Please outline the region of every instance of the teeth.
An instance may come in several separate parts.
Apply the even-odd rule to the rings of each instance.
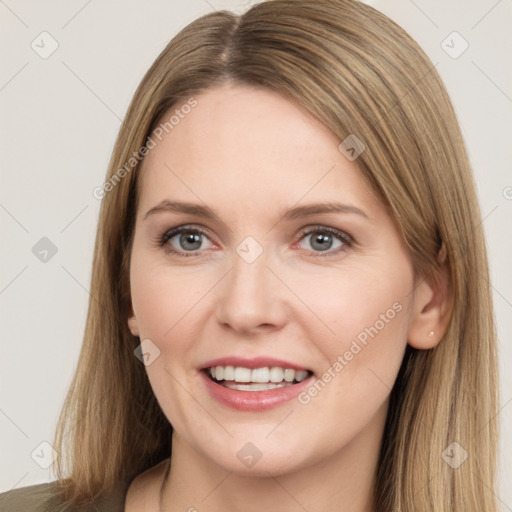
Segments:
[[[239,367],[235,367],[234,372],[234,381],[242,383],[246,383],[251,382],[251,370],[247,368]],[[220,381],[217,374],[216,379]]]
[[[221,384],[225,387],[232,389],[243,391],[264,391],[272,389],[284,387],[294,385],[286,382],[280,383],[258,383],[242,384],[238,384],[232,381],[225,381]]]
[[[269,374],[269,368],[266,367],[264,368],[253,369],[251,373],[251,381],[257,383],[265,383],[269,382],[270,379]]]
[[[278,367],[274,367],[270,369],[270,380],[271,382],[276,383],[281,382],[284,378],[284,371],[282,368]]]
[[[212,378],[219,381],[238,383],[255,383],[264,384],[271,383],[276,384],[283,383],[283,385],[290,384],[294,382],[301,382],[308,376],[309,372],[305,370],[297,370],[288,368],[274,367],[270,368],[266,367],[251,369],[243,367],[223,366],[217,366],[209,368],[209,372]],[[279,386],[272,386],[274,387],[265,386],[265,389],[272,389]],[[250,386],[252,390],[256,390],[254,386]]]
[[[234,366],[227,366],[225,367],[224,368],[224,379],[229,381],[234,380],[235,376]]]
[[[296,371],[295,376],[295,380],[298,382],[300,382],[304,380],[308,375],[308,371],[302,370],[300,371]]]
[[[293,369],[285,369],[284,372],[284,380],[287,382],[293,382],[293,381],[295,378],[295,370]]]

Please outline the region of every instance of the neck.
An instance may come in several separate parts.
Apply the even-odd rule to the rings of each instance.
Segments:
[[[163,484],[161,495],[161,511],[182,510],[190,512],[204,511],[213,512],[229,511],[258,512],[265,510],[278,510],[282,512],[296,512],[300,511],[317,512],[328,510],[348,512],[371,512],[374,482],[387,408],[387,403],[365,428],[347,445],[327,457],[313,462],[306,467],[299,468],[292,473],[278,474],[267,473],[269,477],[254,477],[227,471],[210,459],[199,453],[175,432],[173,436],[171,466]]]

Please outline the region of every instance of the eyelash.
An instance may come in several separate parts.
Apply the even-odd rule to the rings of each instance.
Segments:
[[[335,255],[345,250],[354,244],[354,240],[350,234],[340,230],[320,225],[315,226],[303,229],[300,233],[299,242],[305,237],[318,232],[330,234],[339,239],[343,245],[332,251],[327,249],[323,255],[322,251],[313,251],[319,257],[327,257]],[[164,248],[165,251],[183,257],[194,257],[198,256],[199,251],[176,251],[171,245],[166,246],[167,242],[175,236],[179,234],[188,232],[202,235],[209,238],[207,233],[199,227],[183,225],[169,230],[157,238],[158,246]]]

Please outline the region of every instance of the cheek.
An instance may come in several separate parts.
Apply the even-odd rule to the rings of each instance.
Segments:
[[[182,389],[191,389],[191,382],[186,382],[190,377],[183,364],[189,360],[188,354],[193,347],[191,340],[197,337],[197,314],[200,310],[201,300],[212,286],[207,273],[198,274],[189,268],[172,267],[159,257],[143,252],[132,254],[131,282],[132,304],[138,324],[141,340],[150,339],[159,349],[159,356],[145,368],[154,393],[169,421],[176,421],[177,425],[190,414],[190,399]]]
[[[333,408],[331,418],[359,418],[361,423],[368,420],[386,400],[396,379],[407,343],[407,333],[410,320],[411,292],[413,281],[412,269],[406,261],[401,268],[391,262],[387,264],[380,263],[378,272],[369,268],[353,268],[348,272],[340,272],[335,279],[318,279],[315,287],[303,282],[303,294],[309,287],[308,298],[310,307],[333,332],[323,328],[317,319],[302,327],[308,330],[310,339],[322,352],[324,363],[319,380],[299,400],[303,405],[311,404],[309,411],[321,417],[322,404],[330,403]],[[347,423],[347,429],[353,428]]]
[[[312,315],[308,315],[310,327],[316,324],[316,331],[323,335],[327,347],[343,348],[343,343],[358,337],[363,342],[369,330],[375,338],[375,329],[381,334],[399,331],[403,333],[408,321],[407,309],[410,302],[410,292],[412,288],[412,273],[406,264],[401,271],[394,266],[385,266],[381,263],[375,266],[379,271],[366,267],[352,267],[337,272],[332,269],[297,279],[295,283],[297,295],[304,298],[304,302],[308,305]]]
[[[173,335],[176,330],[186,328],[187,318],[193,316],[193,311],[210,288],[214,281],[202,272],[200,279],[190,268],[172,268],[161,261],[155,262],[155,258],[143,255],[138,258],[136,254],[132,261],[131,278],[131,291],[133,308],[138,321],[141,339],[143,337],[162,341]]]

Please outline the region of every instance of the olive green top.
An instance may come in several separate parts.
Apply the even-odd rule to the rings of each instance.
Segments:
[[[53,482],[23,487],[6,492],[0,494],[0,512],[124,512],[126,494],[130,483],[122,483],[118,484],[113,492],[107,496],[95,500],[90,504],[86,506],[76,507],[63,504],[56,494],[56,481]]]

